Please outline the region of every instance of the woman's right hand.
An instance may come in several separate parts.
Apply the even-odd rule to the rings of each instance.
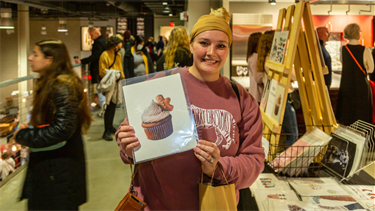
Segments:
[[[121,126],[120,128],[120,132],[119,132],[117,137],[119,138],[121,146],[128,158],[134,159],[133,158],[132,153],[133,149],[139,146],[140,144],[139,140],[138,139],[135,135],[134,132],[134,128],[131,126]]]

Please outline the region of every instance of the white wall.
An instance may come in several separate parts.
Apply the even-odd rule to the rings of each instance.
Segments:
[[[199,1],[193,0],[189,0],[188,2],[188,6],[187,10],[188,18],[187,28],[189,33],[190,34],[194,25],[201,16],[209,13],[210,11],[210,1],[208,0],[203,0]]]
[[[185,25],[185,21],[181,21],[178,13],[178,17],[172,17],[158,16],[154,16],[154,39],[157,43],[158,41],[158,36],[160,36],[160,27],[163,26],[169,26],[170,21],[171,22],[175,22],[175,26],[183,26]]]

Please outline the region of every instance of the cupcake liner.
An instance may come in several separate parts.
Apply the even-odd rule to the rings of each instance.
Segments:
[[[171,118],[168,118],[170,119],[164,122],[159,125],[152,127],[144,127],[144,130],[146,135],[148,139],[153,140],[158,140],[163,139],[169,136],[173,133],[173,127],[172,123]],[[169,116],[166,118],[171,117]]]

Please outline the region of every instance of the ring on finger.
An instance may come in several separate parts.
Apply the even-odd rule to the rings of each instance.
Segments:
[[[212,158],[208,161],[211,163],[213,163],[213,158]]]

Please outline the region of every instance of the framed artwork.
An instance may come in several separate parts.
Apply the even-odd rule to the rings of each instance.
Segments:
[[[81,51],[91,51],[92,47],[92,45],[94,42],[94,41],[91,37],[88,31],[89,27],[81,27]],[[108,26],[106,27],[100,27],[100,29],[99,29],[102,35],[107,39],[115,34],[114,33],[113,27]]]
[[[93,42],[94,42],[91,38],[91,37],[88,31],[89,27],[81,27],[81,51],[91,51]]]

